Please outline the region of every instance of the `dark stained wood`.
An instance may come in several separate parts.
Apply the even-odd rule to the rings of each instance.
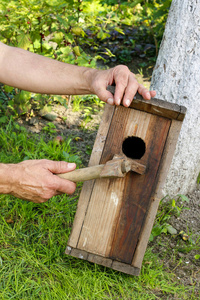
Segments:
[[[173,119],[181,121],[185,118],[186,109],[184,106],[180,106],[177,104],[166,102],[166,101],[154,98],[150,100],[138,99],[138,95],[137,98],[133,100],[133,101],[129,107],[133,108],[147,112],[153,114],[165,117],[171,119]]]
[[[93,263],[99,264],[106,267],[110,267],[111,268],[113,261],[110,259],[97,255],[89,253],[88,259],[87,260]]]
[[[122,263],[117,261],[113,261],[112,268],[113,269],[130,275],[138,276],[140,272],[140,269],[136,267],[134,267],[130,265]]]
[[[87,260],[88,258],[88,254],[89,256],[88,252],[78,249],[72,248],[70,254],[72,256],[80,259]]]
[[[171,119],[180,120],[178,121],[183,121],[184,118],[186,113],[186,109],[184,106],[180,106],[177,104],[154,98],[150,100],[144,100],[140,94],[136,92],[136,95],[130,106],[132,108],[161,116]],[[115,86],[108,86],[107,88],[110,92],[114,94],[115,90]]]
[[[115,109],[115,113],[113,117],[111,125],[109,129],[106,141],[102,155],[100,162],[101,163],[105,164],[107,161],[112,159],[114,155],[122,154],[122,144],[124,140],[124,132],[126,129],[127,124],[129,120],[130,112],[130,110],[126,108],[122,107],[118,107]]]
[[[90,253],[87,252],[79,249],[68,247],[66,248],[65,254],[81,259],[86,260],[90,262],[104,266],[127,274],[132,275],[138,276],[140,272],[140,268],[135,267],[130,265],[115,261],[112,260],[101,256]]]
[[[143,176],[133,173],[128,174],[123,195],[124,199],[117,225],[112,246],[109,257],[116,260],[131,264],[138,241],[139,236],[149,204],[150,199],[155,183],[156,176],[166,140],[171,121],[167,119],[158,116],[152,115],[145,141],[147,150],[144,156],[140,161],[148,166],[146,172]],[[107,143],[106,148],[112,149],[112,144]],[[115,134],[111,130],[110,130],[109,134]],[[112,138],[108,135],[108,142]],[[114,135],[112,139],[115,139]],[[107,152],[105,148],[105,154]]]
[[[167,139],[163,153],[156,179],[156,187],[152,195],[151,203],[140,234],[139,239],[135,253],[133,259],[132,264],[134,267],[141,268],[142,263],[143,259],[149,239],[158,208],[160,201],[163,197],[163,193],[162,193],[164,185],[170,166],[176,148],[176,144],[178,139],[182,124],[183,123],[176,120],[172,120]]]

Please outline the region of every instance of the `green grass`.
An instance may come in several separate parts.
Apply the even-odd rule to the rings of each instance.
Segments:
[[[140,277],[133,277],[83,261],[66,256],[64,253],[74,216],[76,205],[76,199],[70,198],[66,196],[53,197],[48,203],[40,205],[20,200],[6,196],[1,196],[0,201],[1,208],[0,233],[0,299],[158,299],[162,295],[182,295],[184,300],[185,288],[173,281],[173,276],[164,271],[156,255],[152,253],[150,248],[146,253],[144,263]]]
[[[65,160],[69,162],[74,162],[78,164],[76,165],[81,165],[81,160],[76,154],[76,149],[71,146],[72,137],[69,136],[63,143],[58,144],[54,142],[54,138],[57,135],[55,131],[51,131],[52,126],[48,125],[54,123],[48,123],[46,127],[46,138],[44,135],[34,136],[30,133],[28,134],[25,128],[15,123],[11,120],[8,125],[0,128],[0,161],[6,163],[19,162],[23,160],[32,159],[44,159],[61,160]]]
[[[162,299],[188,299],[188,290],[180,284],[174,275],[165,270],[157,254],[152,252],[152,248],[147,248],[140,277],[131,276],[81,260],[73,258],[64,254],[74,217],[80,188],[78,188],[77,193],[72,196],[63,195],[55,197],[42,204],[28,202],[6,195],[0,195],[0,299],[4,300],[11,299],[35,299],[47,300],[56,299],[80,299],[84,300],[95,299]],[[50,141],[45,142],[45,138],[41,137],[40,139],[28,136],[26,130],[11,121],[7,126],[1,126],[0,133],[0,162],[16,162],[29,158],[47,158],[57,160],[61,159],[81,161],[70,143],[70,138],[58,147],[53,143],[51,135]]]

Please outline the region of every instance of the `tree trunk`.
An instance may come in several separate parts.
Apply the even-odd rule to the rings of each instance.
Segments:
[[[179,194],[186,194],[193,191],[196,186],[197,177],[200,170],[200,0],[173,0],[171,6],[164,34],[156,64],[152,77],[151,87],[157,91],[157,98],[166,100],[170,102],[176,103],[187,107],[187,111],[171,166],[166,182],[164,190],[164,194],[174,195]]]

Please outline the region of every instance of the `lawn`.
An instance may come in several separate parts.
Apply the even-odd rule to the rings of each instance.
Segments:
[[[55,197],[43,204],[37,204],[14,198],[13,196],[0,195],[1,216],[0,221],[0,299],[90,299],[198,299],[194,286],[185,286],[178,279],[174,272],[166,269],[162,256],[155,252],[156,243],[151,243],[146,252],[140,276],[136,277],[127,275],[110,269],[67,256],[64,253],[72,226],[81,185],[77,189],[76,193],[72,196],[63,195]],[[41,130],[38,134],[34,134],[23,126],[11,119],[8,124],[2,124],[0,131],[0,161],[5,163],[16,162],[26,159],[37,159],[45,158],[57,160],[65,159],[75,161],[81,166],[82,155],[77,149],[77,142],[85,142],[71,136],[65,137],[64,142],[58,145],[54,141],[57,132]],[[79,136],[86,134],[92,129],[88,123],[84,126],[79,127]],[[161,219],[156,225],[161,224]],[[95,114],[99,114],[97,108]]]

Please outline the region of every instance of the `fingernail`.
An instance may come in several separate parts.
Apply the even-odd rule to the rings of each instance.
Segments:
[[[113,98],[108,98],[107,103],[111,105],[115,104],[114,103],[114,102]]]
[[[119,99],[118,99],[115,101],[116,105],[120,105],[121,101],[120,97]]]
[[[149,100],[151,97],[150,93],[148,92],[147,91],[146,96]]]
[[[125,105],[128,107],[130,105],[131,101],[128,99],[125,101]]]
[[[74,163],[68,163],[68,168],[69,170],[73,170],[76,166],[76,164]]]

